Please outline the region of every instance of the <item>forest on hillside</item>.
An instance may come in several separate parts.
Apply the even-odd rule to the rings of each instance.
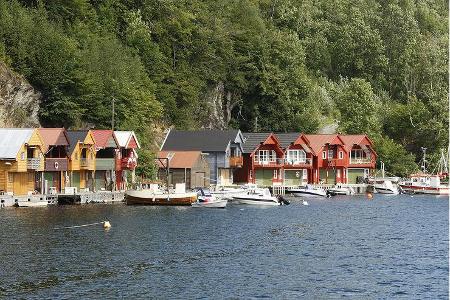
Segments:
[[[38,117],[43,126],[64,126],[68,128],[109,128],[111,123],[111,102],[115,102],[115,120],[117,128],[134,129],[145,147],[141,152],[142,161],[150,161],[154,132],[170,126],[181,129],[212,128],[240,128],[245,131],[298,131],[312,134],[324,128],[334,128],[341,133],[368,133],[375,143],[378,154],[392,173],[404,176],[415,170],[421,155],[420,147],[427,147],[432,167],[439,157],[440,149],[448,149],[448,1],[426,0],[419,1],[405,0],[202,0],[0,0],[0,60],[27,79],[43,95]],[[139,171],[146,173],[152,171],[145,167]]]

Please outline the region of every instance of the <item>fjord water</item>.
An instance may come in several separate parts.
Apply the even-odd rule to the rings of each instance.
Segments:
[[[448,198],[429,196],[390,196],[376,195],[371,201],[364,197],[343,197],[324,200],[309,200],[309,206],[303,206],[299,200],[288,206],[262,208],[253,206],[231,205],[223,210],[164,207],[132,207],[124,205],[94,205],[0,210],[0,297],[29,298],[74,298],[78,299],[143,298],[171,299],[178,298],[237,298],[332,299],[344,297],[358,299],[448,299]],[[106,218],[111,221],[112,228],[106,232],[100,225],[55,231],[56,227],[86,224],[101,221]]]

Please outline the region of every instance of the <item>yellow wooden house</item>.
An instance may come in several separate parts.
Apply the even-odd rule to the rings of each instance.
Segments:
[[[43,141],[41,136],[37,129],[0,128],[0,193],[18,195],[27,195],[35,193],[40,193],[42,190],[42,172],[44,169],[44,160],[42,151],[43,147]]]
[[[91,130],[77,130],[75,131],[67,131],[67,137],[69,141],[69,149],[68,153],[69,159],[69,187],[75,187],[79,190],[87,190],[91,191],[94,189],[95,167],[95,140]]]

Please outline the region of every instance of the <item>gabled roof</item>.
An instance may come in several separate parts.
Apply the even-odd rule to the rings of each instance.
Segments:
[[[340,135],[340,138],[344,141],[346,150],[349,151],[350,151],[354,145],[360,145],[371,146],[372,148],[373,144],[372,141],[366,136],[368,135],[361,134],[359,135]]]
[[[279,141],[282,148],[285,149],[297,140],[297,138],[302,134],[300,133],[295,132],[291,133],[275,133],[275,134]]]
[[[0,128],[0,159],[16,159],[17,156],[22,146],[29,141],[32,136],[35,129],[31,129],[29,128],[25,129],[19,128]]]
[[[243,149],[243,153],[251,153],[262,143],[271,135],[271,132],[245,132],[244,134],[243,132],[244,140]]]
[[[236,129],[237,130],[199,130],[193,131],[171,130],[167,135],[163,145],[162,144],[161,150],[166,151],[170,150],[177,151],[189,151],[218,152],[222,152],[226,151],[230,143],[235,141],[240,131]]]
[[[114,148],[118,147],[118,142],[117,144],[116,138],[113,131],[111,130],[91,130],[95,140],[95,146],[97,149],[101,149],[109,147],[113,147]],[[112,140],[114,144],[115,145],[108,144],[108,142]]]
[[[304,135],[308,141],[311,148],[316,154],[319,153],[319,152],[324,145],[329,144],[336,145],[334,144],[343,145],[344,143],[338,134],[307,134],[309,135]]]
[[[67,136],[69,143],[69,154],[70,156],[73,152],[77,144],[77,143],[84,142],[89,131],[90,130],[69,130],[71,131],[67,131]]]
[[[201,155],[201,151],[160,151],[158,154],[158,158],[169,158],[169,169],[174,168],[190,168],[194,167],[196,162],[197,162]],[[159,167],[162,167],[159,161],[158,163]]]
[[[48,150],[50,146],[68,146],[69,144],[66,134],[66,132],[64,128],[39,128],[38,130],[41,136],[44,143],[44,148],[43,150],[44,154]]]
[[[134,139],[135,142],[137,146],[137,148],[140,148],[140,145],[134,131],[114,131],[114,133],[117,143],[119,147],[128,148],[129,148],[129,143]]]

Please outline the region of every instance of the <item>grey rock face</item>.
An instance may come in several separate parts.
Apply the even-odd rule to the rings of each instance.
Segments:
[[[0,61],[0,127],[40,127],[38,116],[39,106],[41,98],[41,94],[37,91],[21,76],[13,71]]]

